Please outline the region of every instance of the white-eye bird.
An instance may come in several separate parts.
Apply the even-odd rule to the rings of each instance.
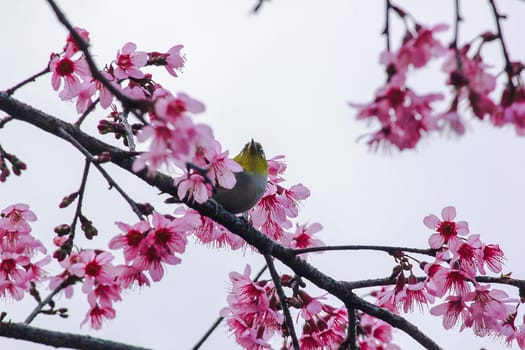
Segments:
[[[212,198],[230,212],[237,214],[245,212],[252,208],[264,194],[266,187],[268,175],[268,164],[261,144],[252,140],[245,145],[240,153],[232,159],[242,166],[243,171],[235,173],[236,179],[236,185],[231,189],[225,189],[221,187],[216,187]]]

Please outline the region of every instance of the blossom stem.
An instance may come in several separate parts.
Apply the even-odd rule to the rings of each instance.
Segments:
[[[40,302],[38,304],[32,312],[28,316],[24,321],[24,324],[29,325],[40,312],[41,312],[42,308],[49,304],[56,295],[61,291],[70,285],[76,283],[77,279],[72,277],[69,277],[63,281],[44,299]]]
[[[295,331],[292,318],[288,307],[285,294],[280,281],[280,277],[277,272],[273,261],[273,257],[268,254],[263,254],[278,295],[280,304],[282,308],[285,319],[286,325],[291,337],[294,350],[300,350],[299,343]]]
[[[67,132],[63,128],[59,128],[58,131],[61,135],[76,147],[80,152],[84,154],[87,160],[93,164],[106,180],[107,180],[111,187],[115,188],[119,193],[126,201],[130,206],[140,220],[144,220],[143,216],[138,207],[135,201],[133,201],[113,179],[98,162],[91,154],[88,150],[87,150],[74,138]]]
[[[297,255],[314,252],[329,251],[361,250],[366,250],[383,251],[388,253],[392,255],[401,252],[408,252],[431,256],[436,256],[436,250],[432,249],[424,249],[404,247],[379,246],[371,245],[337,245],[335,246],[326,246],[297,249],[294,250],[294,255]]]
[[[84,169],[82,177],[81,184],[78,191],[79,194],[76,208],[74,217],[71,225],[71,229],[68,241],[67,240],[68,249],[68,253],[70,253],[73,243],[75,232],[76,224],[81,214],[82,205],[85,189],[86,184],[90,166],[89,160],[86,157]]]
[[[22,87],[30,82],[34,82],[37,78],[50,72],[49,66],[48,66],[41,71],[29,77],[21,82],[10,88],[6,90],[6,92],[9,96],[13,95],[15,91]]]

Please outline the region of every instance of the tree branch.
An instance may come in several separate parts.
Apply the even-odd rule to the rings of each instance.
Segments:
[[[14,323],[0,322],[0,336],[29,341],[35,343],[47,345],[55,347],[61,347],[74,349],[105,350],[148,350],[147,348],[139,347],[88,336],[48,330],[34,327],[18,323]]]
[[[41,71],[33,75],[19,83],[12,87],[6,90],[6,91],[8,95],[13,95],[15,91],[22,87],[30,82],[34,82],[37,78],[50,72],[49,66],[48,66]]]
[[[268,254],[264,254],[265,261],[275,286],[276,291],[278,295],[280,304],[285,318],[285,323],[291,338],[294,350],[300,350],[299,343],[295,331],[292,318],[288,306],[285,294],[281,284],[280,277],[276,270],[272,257]]]

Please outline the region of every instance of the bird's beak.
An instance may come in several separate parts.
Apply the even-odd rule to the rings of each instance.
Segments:
[[[252,138],[249,144],[249,147],[248,147],[251,152],[254,152],[256,149],[256,147],[254,139]]]

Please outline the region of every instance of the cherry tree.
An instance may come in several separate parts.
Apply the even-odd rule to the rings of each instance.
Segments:
[[[99,62],[90,28],[78,24],[53,0],[46,1],[50,10],[45,21],[65,29],[66,34],[39,64],[43,68],[0,92],[0,108],[5,114],[0,121],[0,178],[3,191],[29,178],[54,195],[43,199],[45,211],[34,210],[29,191],[16,192],[21,199],[0,202],[0,297],[10,304],[1,315],[0,336],[58,347],[105,349],[141,349],[152,346],[144,336],[140,346],[124,339],[115,342],[108,331],[125,311],[118,308],[139,293],[135,303],[147,303],[150,288],[188,289],[192,297],[176,315],[164,315],[165,334],[171,332],[170,319],[176,317],[203,336],[193,342],[195,349],[212,343],[218,326],[224,327],[239,347],[249,349],[397,349],[418,346],[430,349],[441,349],[440,339],[418,327],[411,314],[418,309],[425,318],[433,318],[448,334],[463,332],[461,337],[479,337],[525,349],[525,334],[521,299],[524,282],[506,266],[506,249],[499,236],[470,221],[460,205],[420,208],[426,213],[418,219],[417,239],[387,246],[393,241],[358,244],[352,240],[353,218],[335,199],[323,202],[348,232],[340,244],[328,234],[313,210],[308,221],[301,216],[316,196],[299,175],[294,175],[284,143],[279,153],[268,153],[269,179],[264,197],[247,213],[235,216],[210,199],[217,186],[232,188],[239,166],[215,131],[217,120],[207,119],[207,100],[176,84],[191,72],[191,43],[167,42],[163,48],[143,48],[130,37],[111,46],[111,59]],[[383,151],[395,153],[394,158],[437,140],[432,135],[447,135],[460,139],[466,137],[472,124],[516,133],[515,140],[525,135],[525,92],[520,75],[524,65],[513,52],[514,42],[508,39],[505,24],[520,20],[520,13],[505,13],[497,0],[481,3],[492,22],[466,31],[470,8],[458,0],[450,2],[450,17],[421,20],[410,5],[387,0],[372,11],[381,17],[382,50],[359,52],[360,57],[381,62],[375,91],[367,91],[369,101],[348,95],[342,103],[350,120],[352,114],[368,123],[353,148],[372,151],[365,156],[380,158]],[[228,293],[211,313],[217,320],[198,316],[189,304],[203,304],[220,287],[205,282],[197,287],[191,283],[209,278],[199,270],[186,285],[164,284],[168,274],[193,267],[187,251],[197,244],[203,253],[219,249],[223,256],[235,254],[250,255],[254,263],[226,267],[230,274],[221,276]],[[350,151],[333,147],[323,149],[324,136],[313,140],[289,137],[288,141],[312,143],[325,154],[336,155],[337,163],[329,164],[324,156],[308,155],[308,169],[316,168],[325,188],[331,188],[328,179],[342,187],[353,181],[343,164]],[[45,101],[23,99],[24,90],[39,88],[50,98],[69,103],[68,110],[50,109]],[[19,154],[26,144],[34,157],[46,158],[46,174],[30,176],[32,162]],[[278,11],[281,4],[259,1],[245,17],[254,22],[270,11]],[[140,331],[147,334],[150,319],[163,319],[145,306],[138,306]],[[372,275],[359,276],[361,260],[349,260],[355,255],[372,255]],[[424,70],[433,70],[431,91],[418,91],[417,77]],[[35,130],[61,142],[55,146],[33,143]],[[80,316],[81,333],[61,331]],[[446,162],[440,168],[446,175],[460,171]],[[96,194],[106,187],[112,192],[111,202]],[[224,103],[242,105],[242,98],[221,97]],[[275,113],[277,106],[266,100],[259,106]],[[230,133],[245,133],[235,118]],[[193,263],[211,265],[221,263],[200,257]],[[333,269],[327,269],[319,255],[332,259]],[[480,189],[477,201],[491,201]],[[171,339],[163,343],[171,347],[183,340]],[[107,224],[100,217],[105,210],[110,214]],[[312,109],[322,101],[306,101]],[[385,216],[383,211],[374,212],[376,220]],[[274,124],[271,132],[279,133],[280,124]],[[345,31],[341,31],[338,39],[345,43]],[[260,125],[261,119],[257,113],[253,123]],[[66,146],[76,153],[61,153]],[[389,259],[378,265],[377,256]],[[143,26],[138,15],[135,28]],[[410,202],[401,202],[409,212]]]

